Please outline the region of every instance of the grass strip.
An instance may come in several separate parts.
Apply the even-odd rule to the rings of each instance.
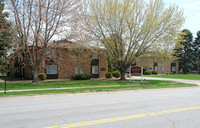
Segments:
[[[102,86],[119,85],[127,85],[148,84],[152,84],[169,83],[175,83],[171,81],[149,80],[145,80],[145,83],[140,83],[140,80],[135,80],[134,79],[135,83],[123,82],[124,81],[114,80],[100,80],[94,81],[96,80],[79,81],[67,80],[69,81],[42,81],[38,84],[32,84],[31,81],[18,81],[8,82],[7,85],[7,90],[14,90],[31,89],[37,89],[52,88],[56,88],[73,87],[79,87],[96,86]],[[4,90],[4,85],[2,82],[0,85],[0,90]]]
[[[7,94],[5,95],[4,93],[0,93],[0,96],[19,95],[29,95],[42,94],[59,93],[72,93],[89,92],[87,91],[92,92],[109,91],[125,90],[127,89],[131,90],[146,89],[166,88],[183,87],[189,87],[198,86],[194,84],[187,84],[174,82],[173,84],[169,83],[168,85],[167,83],[161,84],[145,84],[133,86],[124,86],[108,87],[102,87],[94,88],[90,87],[86,88],[67,89],[51,90],[45,90],[29,91],[13,92],[7,92]]]

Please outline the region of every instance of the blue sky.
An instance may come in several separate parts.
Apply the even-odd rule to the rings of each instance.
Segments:
[[[167,4],[175,4],[179,6],[180,9],[181,7],[184,11],[184,16],[186,17],[185,22],[183,28],[184,30],[184,28],[188,29],[192,32],[194,37],[196,36],[197,31],[200,31],[200,0],[162,0]]]

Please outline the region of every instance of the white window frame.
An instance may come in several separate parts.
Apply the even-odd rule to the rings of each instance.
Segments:
[[[163,67],[161,67],[160,70],[163,71],[166,69]]]
[[[171,69],[172,72],[175,72],[176,71],[176,67],[174,66],[172,66]]]
[[[57,65],[47,65],[46,68],[46,74],[58,74],[58,69]],[[51,67],[52,67],[55,66],[56,68],[56,73],[51,73]],[[48,72],[48,70],[50,67],[50,72]],[[48,69],[48,67],[49,67],[49,68]]]
[[[79,67],[77,66],[75,66],[75,74],[79,74]]]
[[[98,68],[99,70],[98,66],[92,66],[92,74],[99,74],[99,71]],[[95,72],[96,71],[98,72]]]
[[[80,74],[83,74],[83,68],[84,67],[80,66]]]
[[[158,66],[154,66],[154,70],[157,71],[158,71]]]

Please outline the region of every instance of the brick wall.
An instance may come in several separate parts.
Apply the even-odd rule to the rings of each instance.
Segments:
[[[75,73],[75,67],[77,66],[79,70],[79,74],[80,72],[80,68],[81,66],[83,70],[83,74],[92,74],[92,69],[91,65],[92,61],[91,52],[89,49],[81,50],[82,49],[76,50],[72,50],[64,49],[60,51],[59,50],[57,57],[57,66],[58,78],[61,79],[70,78],[72,74],[73,76]],[[98,64],[99,70],[99,78],[103,78],[105,77],[105,73],[109,70],[107,68],[108,66],[107,59],[105,55],[104,54],[100,54],[99,57],[99,66]],[[101,70],[104,69],[106,70]]]
[[[171,74],[172,73],[171,70],[171,62],[167,62],[163,63],[160,63],[162,64],[158,63],[158,74]],[[161,70],[162,69],[164,70]]]
[[[153,69],[154,71],[154,62],[152,58],[150,57],[142,57],[140,58],[136,61],[136,65],[142,67],[144,67],[144,69],[152,71]],[[173,74],[173,72],[171,70],[171,61],[167,61],[162,63],[157,63],[158,73],[159,74]],[[179,63],[177,59],[176,63],[176,67],[175,71],[176,69],[175,73],[178,74],[179,72]],[[165,70],[161,70],[161,68],[163,69]]]
[[[55,49],[51,50],[58,55],[56,61],[49,64],[47,65],[56,65],[57,67],[58,78],[61,79],[70,78],[71,76],[71,75],[75,74],[75,67],[78,66],[79,70],[79,74],[80,72],[80,68],[81,66],[83,70],[83,74],[92,74],[92,69],[91,65],[92,61],[91,52],[89,49],[75,49],[71,48],[70,50],[67,48],[61,50]],[[107,57],[105,56],[103,52],[99,55],[99,65],[98,63],[99,71],[99,78],[103,78],[105,77],[105,73],[108,71],[108,66]],[[48,61],[47,58],[45,58],[39,67],[38,74],[41,73],[46,73],[46,66]],[[24,66],[25,74],[25,78],[28,79],[32,79],[32,72],[28,65],[26,64],[25,68]],[[14,77],[15,71],[14,63],[12,63],[10,64],[12,71],[11,69],[10,75]],[[78,55],[77,53],[78,51]]]
[[[106,55],[105,57],[106,53],[102,53],[104,54],[100,54],[99,57],[99,78],[105,78],[105,73],[108,72],[108,61]]]
[[[75,52],[65,49],[63,50],[59,53],[58,60],[58,78],[70,78],[71,75],[75,74],[75,67],[78,66],[79,68],[79,73],[80,71],[80,67],[84,68],[83,69],[83,74],[91,74],[91,63],[92,59],[91,56],[90,51],[86,50],[78,53],[81,53],[82,55],[79,54],[77,57],[75,54]]]

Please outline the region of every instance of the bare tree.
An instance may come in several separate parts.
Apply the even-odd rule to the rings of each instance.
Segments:
[[[38,71],[41,64],[44,58],[46,52],[48,48],[52,48],[51,44],[52,40],[57,39],[61,36],[62,37],[68,33],[68,38],[75,36],[73,32],[75,28],[72,26],[77,26],[77,22],[72,22],[77,19],[82,7],[81,0],[10,0],[7,2],[8,8],[12,13],[14,18],[13,20],[16,27],[17,34],[15,39],[17,50],[21,52],[25,58],[29,66],[32,71],[33,77],[33,83],[38,83]],[[69,30],[71,33],[69,34]]]
[[[172,55],[172,51],[175,44],[175,40],[181,27],[184,20],[182,11],[178,9],[175,5],[170,5],[169,7],[165,7],[162,0],[152,0],[148,2],[144,0],[88,0],[88,8],[87,21],[86,21],[88,29],[91,32],[93,40],[100,42],[107,50],[112,59],[115,64],[117,69],[121,72],[121,79],[124,80],[125,78],[125,72],[132,62],[142,55],[154,53],[158,56],[160,55],[164,55],[167,57]]]

